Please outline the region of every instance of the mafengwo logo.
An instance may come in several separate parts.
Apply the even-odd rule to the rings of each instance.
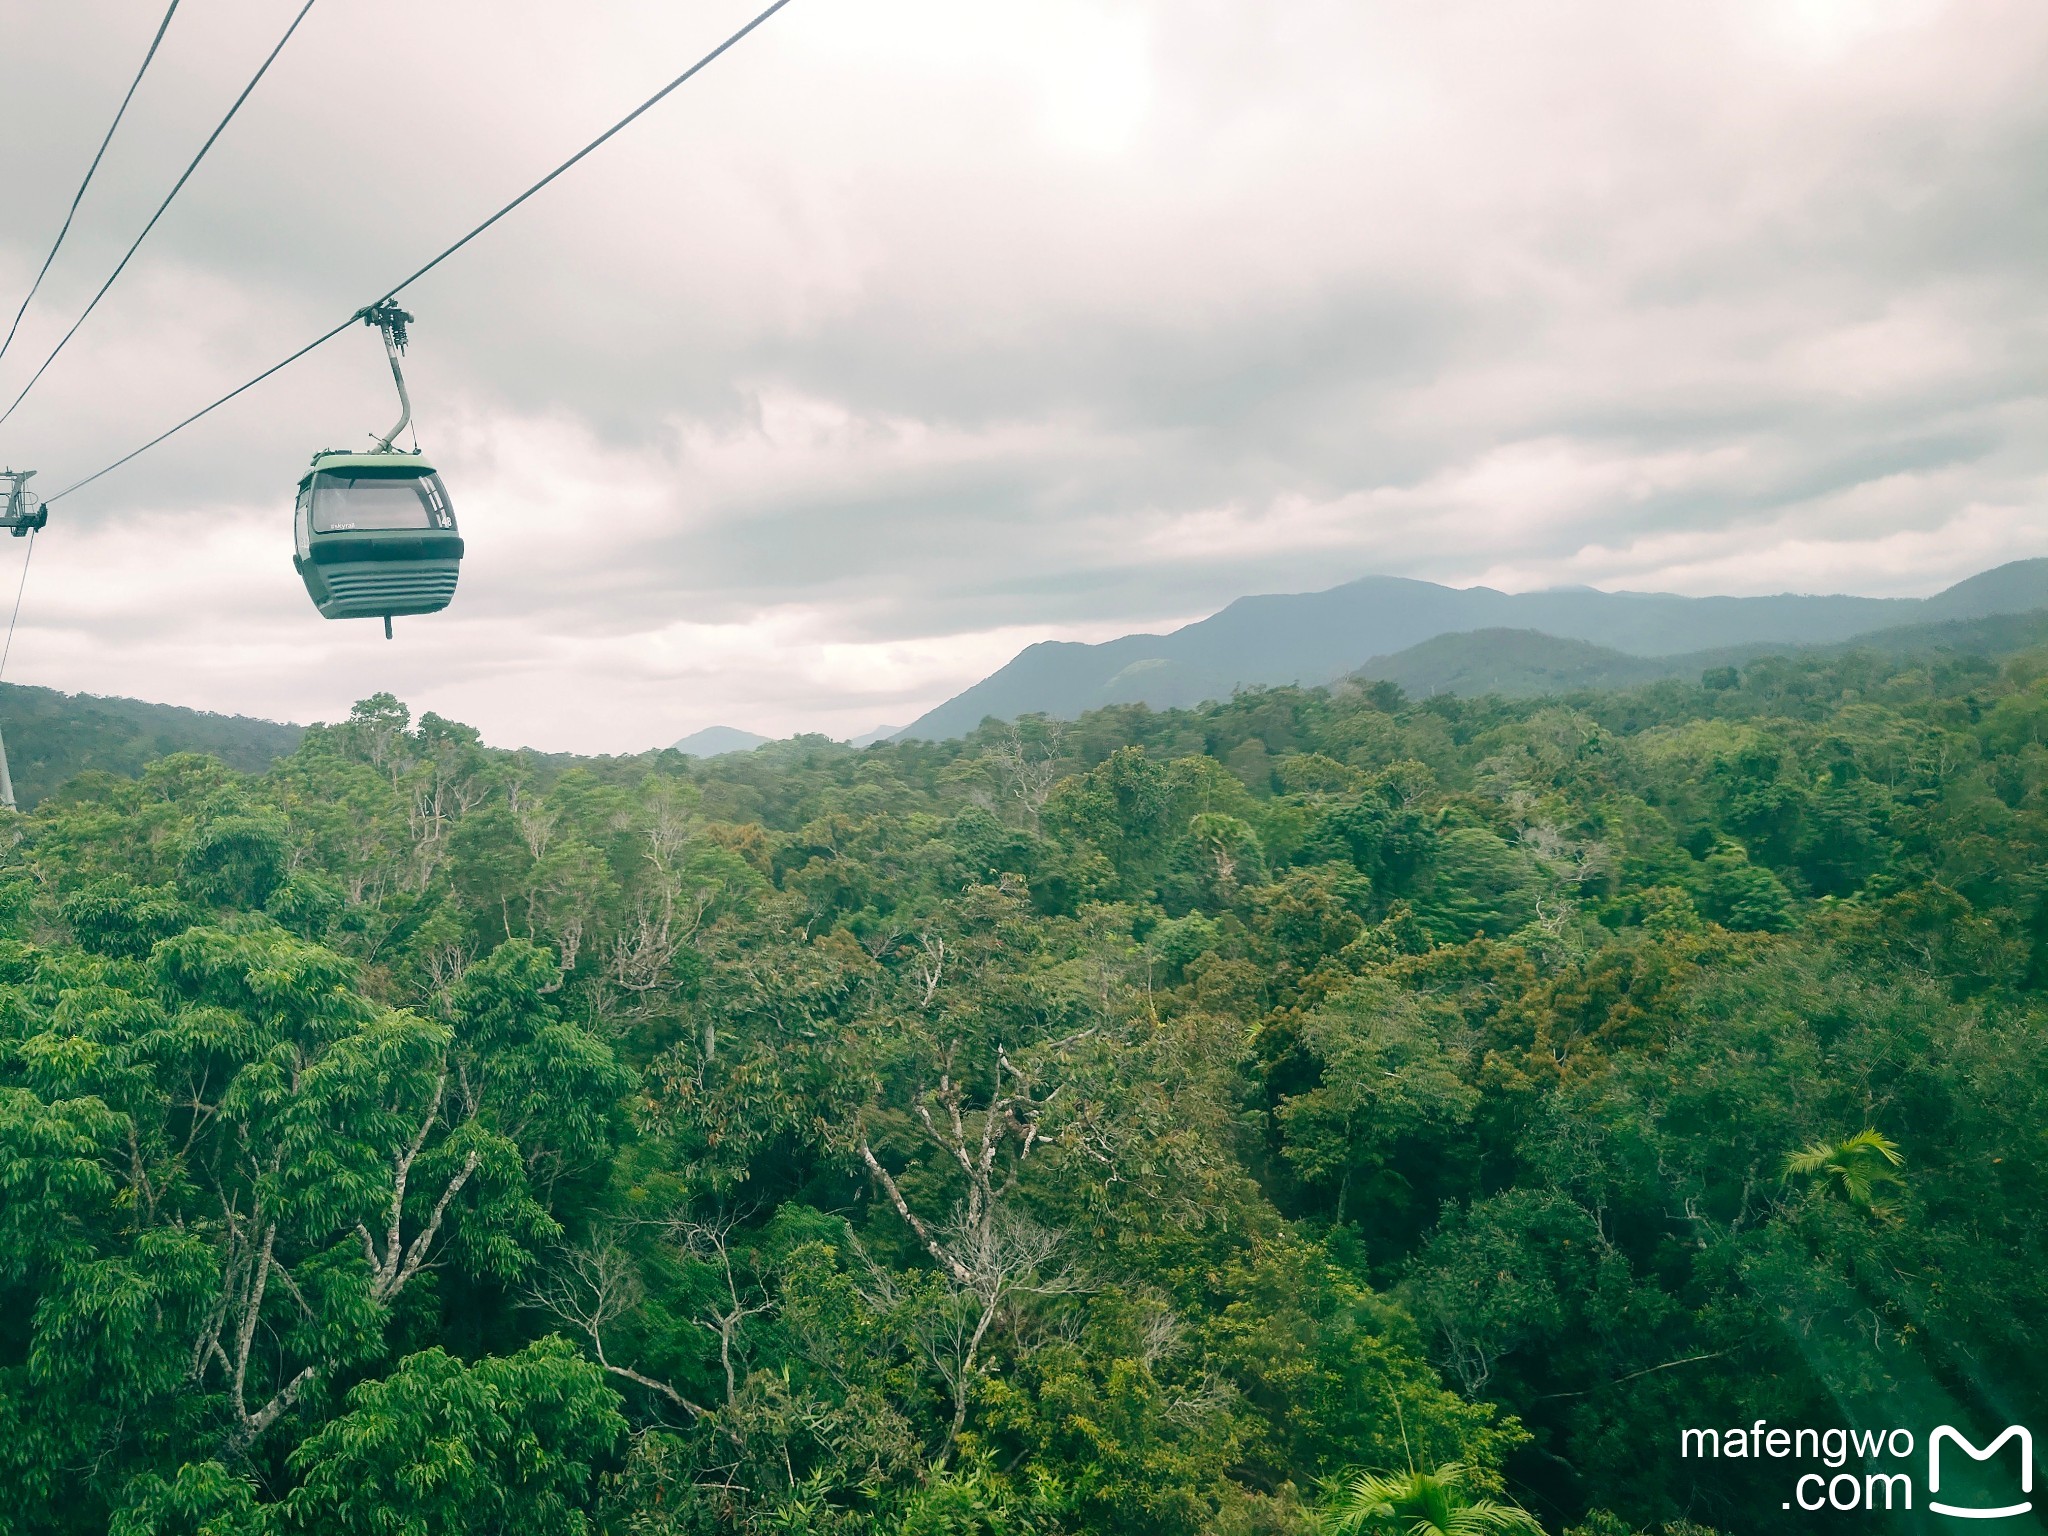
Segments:
[[[1940,1425],[1925,1439],[1926,1473],[1924,1505],[1916,1499],[1917,1436],[1911,1429],[1788,1429],[1758,1421],[1752,1426],[1719,1431],[1694,1429],[1681,1432],[1681,1456],[1688,1459],[1755,1459],[1819,1463],[1819,1470],[1803,1470],[1793,1479],[1783,1509],[1841,1513],[1916,1510],[1960,1520],[1998,1520],[2031,1513],[2035,1455],[2030,1429],[2012,1424],[1981,1447],[1952,1425]]]
[[[1997,1507],[1949,1505],[1934,1498],[1941,1488],[1943,1446],[1950,1445],[1978,1462],[1989,1462],[2009,1441],[2018,1440],[2020,1448],[2019,1492],[2031,1496],[2033,1473],[2033,1449],[2030,1431],[2020,1426],[2010,1426],[1986,1448],[1980,1450],[1952,1426],[1943,1425],[1936,1428],[1928,1441],[1928,1475],[1929,1509],[1936,1513],[1962,1518],[1983,1519],[2003,1518],[2028,1513],[2032,1508],[2031,1498]]]

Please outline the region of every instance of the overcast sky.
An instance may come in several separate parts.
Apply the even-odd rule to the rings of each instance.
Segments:
[[[396,415],[375,334],[358,328],[161,448],[58,505],[39,547],[7,679],[298,720],[334,718],[377,689],[477,725],[498,745],[636,751],[710,724],[847,735],[911,718],[1037,641],[1173,627],[1248,592],[1311,590],[1373,572],[1500,586],[1923,594],[1999,562],[2048,552],[2048,5],[1927,0],[1288,0],[798,0],[734,52],[403,298],[419,318],[409,365],[421,443],[443,468],[470,550],[453,608],[397,627],[320,621],[290,567],[290,493],[313,449],[366,442]],[[54,492],[283,356],[386,288],[735,28],[756,0],[322,0],[98,313],[0,434],[0,456]],[[186,0],[0,378],[8,399],[84,303],[301,1]],[[0,149],[0,308],[17,305],[161,13],[161,0],[70,0],[0,9],[7,107]],[[10,596],[23,545],[0,540],[0,585]]]

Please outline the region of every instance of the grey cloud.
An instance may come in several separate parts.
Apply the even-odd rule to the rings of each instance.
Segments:
[[[1510,19],[1476,3],[1414,9],[1054,3],[1011,19],[902,0],[847,21],[803,5],[411,293],[422,439],[450,461],[475,560],[446,643],[413,677],[511,717],[493,625],[529,624],[537,729],[571,745],[601,702],[560,703],[583,644],[658,637],[682,623],[876,646],[1035,625],[1092,634],[1185,618],[1248,591],[1323,586],[1374,570],[1469,580],[1504,562],[1536,574],[1595,559],[1633,585],[1662,584],[1653,538],[1691,539],[1685,561],[1727,562],[1783,537],[1838,541],[1851,563],[1892,533],[1930,532],[1971,504],[2010,509],[2007,554],[2019,554],[2048,493],[2040,382],[2048,338],[2037,254],[2048,231],[2046,17],[2029,7],[1957,2],[1837,41],[1782,36],[1784,8],[1574,3]],[[743,14],[621,5],[594,36],[538,2],[422,8],[378,0],[355,13],[320,9],[90,329],[0,439],[0,457],[39,456],[52,484],[139,441],[370,298]],[[357,331],[63,508],[77,528],[278,508],[309,451],[386,424],[388,390],[373,336]],[[181,20],[31,332],[59,326],[285,19],[277,4],[235,0]],[[0,289],[25,274],[143,40],[126,9],[95,0],[10,21],[31,135],[0,145],[0,181],[28,216],[0,231]],[[1148,27],[1149,117],[1078,148],[1046,127],[1101,29]],[[856,700],[764,651],[756,666],[773,726],[834,709],[891,717],[973,677],[883,682]],[[145,643],[186,621],[169,605],[107,622],[107,686],[150,691]],[[228,632],[263,648],[315,622],[252,587]],[[815,442],[775,417],[795,400],[844,417]],[[1076,39],[1059,66],[1016,57],[1035,27]]]

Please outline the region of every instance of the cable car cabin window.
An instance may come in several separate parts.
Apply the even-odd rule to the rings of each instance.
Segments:
[[[315,477],[313,488],[312,528],[317,533],[368,530],[404,530],[453,529],[454,519],[438,475],[416,476],[364,475],[324,472]]]

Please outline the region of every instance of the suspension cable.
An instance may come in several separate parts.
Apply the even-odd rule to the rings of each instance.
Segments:
[[[90,302],[0,417],[1,424],[10,417],[112,287],[142,244],[272,65],[316,1],[307,0],[290,25],[208,138]]]
[[[59,232],[18,310],[4,340],[0,340],[0,360],[4,358],[16,335],[25,313],[63,244],[84,196],[141,82],[156,54],[181,0],[171,0],[141,65],[122,100],[102,142],[72,200]]]
[[[7,660],[11,652],[11,646],[20,612],[30,564],[33,554],[37,530],[31,528],[28,534],[28,543],[16,596],[6,633],[4,646],[0,646],[0,678],[4,678]]]
[[[572,168],[754,32],[792,0],[775,0],[767,8],[585,146],[383,294],[374,303],[384,303],[430,272]],[[310,353],[356,323],[360,309],[307,344],[122,457],[43,500],[46,506],[119,468]]]

